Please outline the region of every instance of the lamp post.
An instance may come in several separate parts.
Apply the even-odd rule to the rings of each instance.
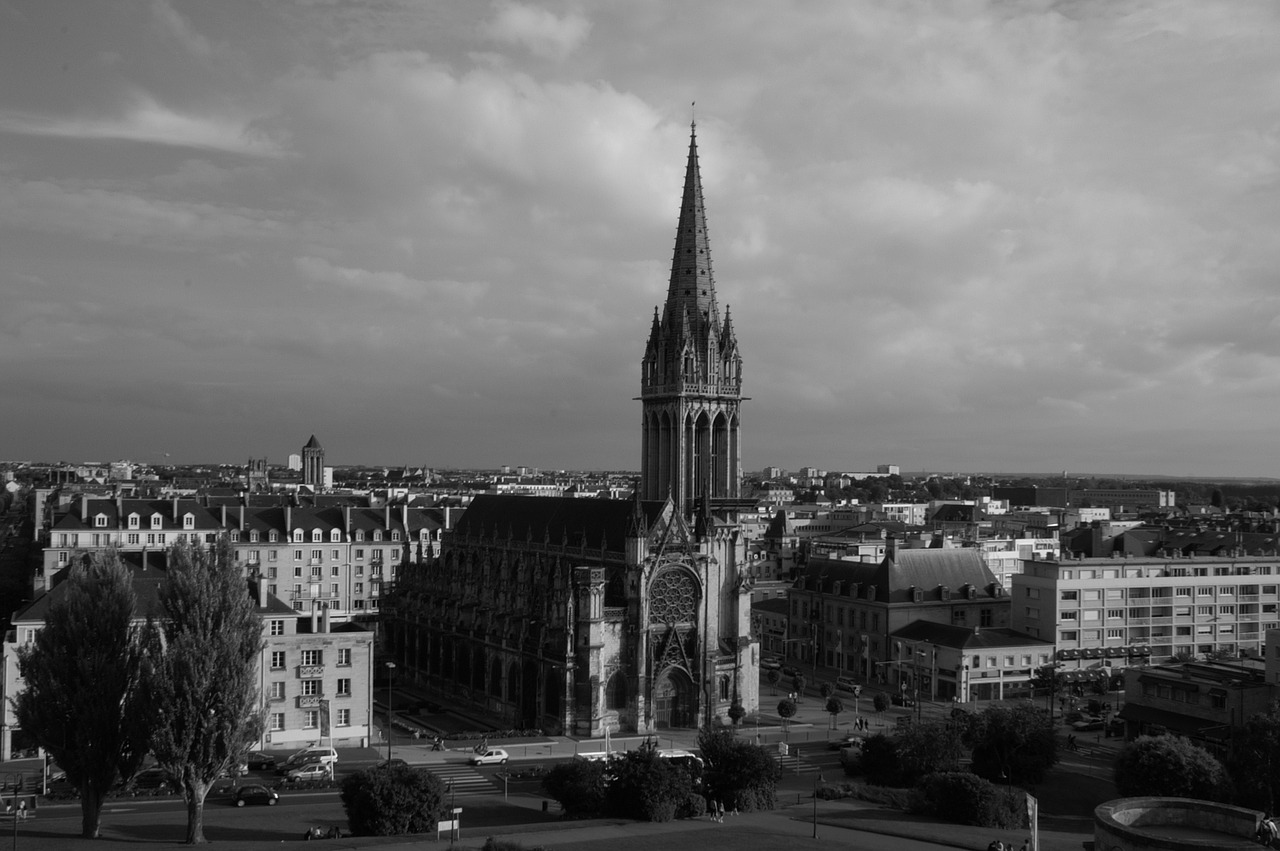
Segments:
[[[397,666],[394,661],[387,661],[385,664],[388,670],[387,696],[388,700],[387,710],[388,718],[387,738],[388,752],[388,762],[390,762],[392,755],[392,734],[393,730],[392,725],[392,676]]]
[[[817,826],[817,803],[818,799],[817,792],[819,783],[824,782],[822,774],[819,773],[815,775],[814,781],[813,802],[813,838],[818,839]]]
[[[20,806],[20,795],[24,779],[22,773],[6,775],[6,786],[12,784],[14,791],[11,808],[11,815],[13,820],[12,847],[16,851],[17,847],[18,825],[19,817],[22,810]]]

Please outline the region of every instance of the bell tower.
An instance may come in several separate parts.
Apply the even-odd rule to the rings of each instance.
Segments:
[[[698,500],[739,497],[741,475],[740,416],[742,363],[727,306],[722,319],[717,305],[696,143],[696,125],[692,125],[683,195],[665,306],[655,312],[642,363],[642,418],[641,495],[644,500],[662,500],[670,496],[676,508],[690,517]]]

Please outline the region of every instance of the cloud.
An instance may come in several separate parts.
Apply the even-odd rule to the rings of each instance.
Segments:
[[[181,15],[167,0],[152,0],[150,8],[153,19],[161,31],[175,38],[189,54],[202,58],[209,58],[213,53],[213,47],[210,41],[195,30],[188,20]]]
[[[329,284],[358,293],[390,295],[410,301],[423,301],[447,298],[457,307],[470,307],[485,294],[488,286],[482,283],[468,285],[454,281],[424,281],[415,279],[399,272],[379,272],[335,266],[322,258],[312,257],[297,257],[294,262],[295,267],[303,277],[314,282]]]
[[[514,2],[495,3],[496,15],[481,27],[482,34],[498,42],[521,45],[540,58],[562,61],[575,51],[587,37],[591,29],[591,23],[580,13],[572,12],[560,17],[545,9]]]
[[[102,117],[80,116],[45,116],[10,110],[0,111],[0,132],[91,141],[112,140],[222,151],[229,153],[261,157],[280,157],[284,152],[247,119],[223,116],[189,114],[169,109],[144,92],[134,91],[119,115]]]

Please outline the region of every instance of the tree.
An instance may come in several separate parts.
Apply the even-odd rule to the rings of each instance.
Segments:
[[[1254,806],[1269,812],[1276,812],[1276,794],[1280,787],[1280,703],[1273,702],[1268,711],[1250,716],[1241,728],[1236,729],[1229,767],[1237,785],[1241,805]]]
[[[836,719],[839,713],[845,709],[842,700],[836,696],[832,695],[827,697],[825,709],[831,716],[831,729],[835,729],[837,725]]]
[[[543,791],[562,806],[565,816],[572,818],[591,817],[603,811],[605,798],[605,767],[603,761],[575,760],[555,765],[542,780]]]
[[[1123,797],[1155,796],[1195,798],[1217,800],[1221,797],[1227,777],[1222,764],[1205,749],[1179,736],[1141,736],[1121,748],[1114,765],[1114,777],[1117,789]]]
[[[263,718],[258,706],[256,667],[263,643],[261,622],[225,535],[206,550],[183,541],[170,548],[168,570],[159,591],[163,620],[154,628],[154,656],[149,686],[155,728],[152,747],[158,763],[180,782],[188,814],[187,844],[203,844],[203,806],[208,790],[221,773],[260,736]]]
[[[45,622],[31,644],[18,648],[18,667],[26,685],[12,703],[19,727],[32,735],[66,773],[68,781],[79,790],[82,813],[81,836],[96,839],[100,834],[102,804],[117,777],[127,781],[136,771],[147,751],[150,714],[142,703],[142,643],[131,573],[112,550],[67,568],[67,578],[48,593],[51,600]]]
[[[882,692],[875,692],[873,699],[873,707],[877,712],[881,713],[887,710],[889,705],[889,698]]]
[[[708,791],[729,808],[744,812],[773,809],[776,804],[776,792],[781,773],[781,767],[766,748],[736,737],[728,730],[702,729],[698,735],[699,750],[706,763],[704,778]]]
[[[801,674],[795,674],[792,678],[792,684],[797,700],[802,700],[804,689],[807,683],[806,678]]]
[[[1045,771],[1057,762],[1057,744],[1052,720],[1047,713],[1029,703],[1020,703],[1010,707],[999,705],[989,706],[970,720],[964,741],[972,748],[972,772],[989,780],[1013,783],[1040,783]]]
[[[621,757],[610,760],[609,772],[612,776],[605,791],[606,812],[611,816],[656,822],[666,822],[675,818],[682,804],[688,799],[693,787],[693,778],[685,768],[673,764],[657,754],[656,749],[641,748],[625,752]]]
[[[781,680],[781,672],[776,669],[772,669],[767,672],[766,678],[771,687],[771,693],[776,695],[776,686]]]
[[[829,682],[822,682],[819,687],[819,694],[825,699],[830,697],[834,692],[834,686]]]
[[[746,714],[746,708],[740,703],[736,702],[729,707],[727,713],[735,726],[739,724]]]
[[[779,717],[782,718],[784,726],[784,733],[787,728],[789,719],[795,715],[797,711],[797,706],[796,701],[790,698],[784,698],[778,704],[777,709]]]
[[[913,723],[899,729],[892,736],[896,751],[902,782],[906,785],[913,785],[921,778],[929,773],[957,771],[964,753],[962,740],[956,735],[954,727],[947,721],[929,721],[921,723]]]
[[[340,796],[353,834],[363,836],[383,836],[428,833],[444,814],[446,803],[445,785],[434,774],[402,765],[357,771],[343,779]]]
[[[888,786],[902,786],[902,768],[895,739],[883,734],[875,734],[864,741],[862,749],[860,764],[867,781],[873,785]]]

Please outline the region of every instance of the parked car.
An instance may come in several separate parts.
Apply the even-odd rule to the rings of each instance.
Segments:
[[[913,707],[916,705],[916,701],[913,697],[906,695],[893,695],[891,699],[892,704],[896,706]]]
[[[247,754],[244,761],[249,770],[275,770],[277,761],[274,755],[256,751]]]
[[[777,670],[781,668],[781,662],[774,658],[765,658],[761,660],[759,667],[763,670]]]
[[[378,763],[374,766],[375,770],[380,770],[403,767],[407,768],[408,764],[405,760],[397,758],[391,758],[393,759],[384,760]]]
[[[167,771],[159,767],[152,767],[138,772],[133,778],[130,784],[133,788],[152,790],[166,790],[178,787]]]
[[[793,677],[800,674],[800,670],[792,666],[785,666],[781,669],[784,676]]]
[[[238,778],[246,775],[249,771],[248,762],[243,758],[232,763],[220,774],[220,778]]]
[[[286,782],[296,782],[329,779],[332,775],[332,767],[328,764],[317,762],[310,762],[289,769],[285,776]]]
[[[335,748],[329,747],[313,747],[305,748],[290,755],[286,761],[285,765],[290,767],[312,762],[318,762],[326,764],[333,764],[337,762],[338,758]]]
[[[484,765],[495,764],[504,765],[507,763],[509,756],[505,750],[498,748],[490,748],[486,751],[472,753],[467,762],[472,765]]]
[[[1078,733],[1083,732],[1101,731],[1105,726],[1105,722],[1102,718],[1094,717],[1088,717],[1084,719],[1071,724],[1072,730]]]
[[[242,787],[238,790],[234,799],[235,806],[243,807],[249,804],[263,804],[274,807],[280,797],[275,791],[261,785],[250,785]]]

